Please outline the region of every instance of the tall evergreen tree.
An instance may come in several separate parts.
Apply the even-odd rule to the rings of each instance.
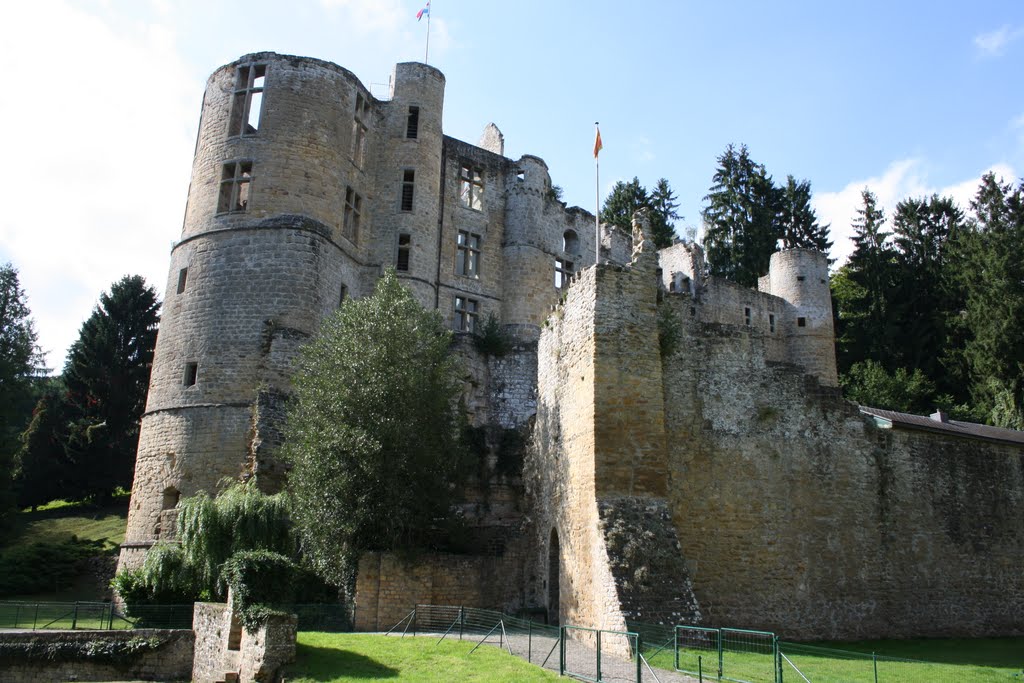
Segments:
[[[82,326],[78,338],[70,348],[63,375],[73,419],[65,446],[75,474],[74,480],[79,490],[72,497],[106,497],[117,487],[131,487],[141,416],[143,412],[159,319],[159,304],[155,290],[147,286],[141,276],[127,276],[112,285],[110,292],[101,294],[100,302]]]
[[[671,188],[667,179],[661,178],[657,182],[649,198],[649,202],[651,210],[651,218],[652,238],[657,248],[664,248],[672,245],[676,237],[674,222],[682,217],[677,210],[679,206],[677,199]]]
[[[1024,181],[1016,187],[1001,183],[990,173],[985,175],[971,205],[976,217],[976,228],[959,243],[964,255],[959,283],[967,292],[964,319],[968,334],[963,354],[970,372],[972,395],[988,412],[992,423],[1005,427],[1024,428],[1024,294]]]
[[[702,212],[705,230],[704,245],[711,274],[723,277],[748,287],[756,286],[758,278],[767,273],[770,257],[778,248],[778,242],[782,235],[778,221],[782,210],[782,193],[775,185],[763,166],[752,161],[745,145],[736,148],[730,144],[718,160],[719,166],[713,177],[713,183],[704,199],[708,203]]]
[[[651,204],[650,197],[646,189],[640,183],[636,176],[629,182],[618,181],[613,187],[612,191],[606,199],[601,212],[601,221],[613,225],[628,231],[632,225],[632,219],[635,212],[643,208],[649,208]]]
[[[816,214],[810,203],[811,197],[810,182],[806,180],[796,181],[793,176],[789,175],[785,186],[782,187],[780,220],[784,248],[813,248],[827,254],[834,243],[829,239],[829,225],[822,226],[818,223]]]
[[[36,342],[37,338],[31,318],[26,296],[20,285],[17,270],[9,263],[0,267],[0,532],[4,527],[14,502],[13,483],[18,437],[28,420],[31,408],[32,377],[41,369],[42,359]]]
[[[71,470],[65,447],[68,439],[72,416],[69,403],[65,399],[65,389],[59,379],[53,379],[36,404],[31,421],[21,437],[20,464],[17,479],[17,498],[19,507],[36,507],[65,495]]]

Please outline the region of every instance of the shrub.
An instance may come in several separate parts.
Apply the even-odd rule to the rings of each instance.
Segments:
[[[81,572],[83,563],[90,558],[103,553],[103,541],[80,540],[74,537],[68,540],[56,542],[36,542],[28,545],[16,546],[0,552],[0,595],[6,596],[55,591],[68,587]]]
[[[294,593],[297,566],[286,556],[269,551],[257,550],[236,552],[223,566],[223,576],[232,592],[235,609],[246,629],[253,630],[265,621],[266,617],[277,612],[274,607],[291,603]]]

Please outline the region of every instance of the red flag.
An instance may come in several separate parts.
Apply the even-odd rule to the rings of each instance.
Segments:
[[[601,136],[599,128],[597,128],[595,141],[594,146],[594,154],[595,160],[598,156],[603,147]]]

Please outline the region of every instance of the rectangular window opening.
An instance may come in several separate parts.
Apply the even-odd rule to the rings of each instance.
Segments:
[[[462,206],[478,211],[482,210],[482,200],[484,188],[483,178],[481,170],[470,166],[462,166],[460,176],[460,198]]]
[[[799,274],[796,278],[798,282],[802,282],[806,280],[806,276],[800,275]]]
[[[263,94],[267,65],[247,65],[238,67],[231,113],[229,119],[229,136],[254,135],[258,132],[260,125]]]
[[[409,139],[418,139],[419,110],[419,106],[410,106],[408,111],[406,137]]]
[[[193,386],[197,384],[198,372],[198,363],[194,362],[186,363],[183,382],[185,386]]]
[[[555,270],[554,279],[555,287],[561,289],[567,285],[573,273],[573,262],[563,259],[555,259]]]
[[[798,327],[806,327],[806,318],[804,317],[798,317],[797,322]]]
[[[458,232],[455,270],[457,275],[475,278],[479,276],[480,246],[480,236],[469,232],[460,230]]]
[[[344,213],[342,231],[343,235],[354,244],[358,244],[360,231],[361,211],[361,196],[352,189],[349,185],[346,189]]]
[[[339,307],[343,304],[347,297],[348,288],[345,284],[341,284],[340,287],[338,305]]]
[[[237,161],[224,164],[222,172],[222,177],[218,202],[218,213],[246,212],[250,196],[250,184],[252,180],[252,173],[253,165],[251,161]]]
[[[478,314],[478,302],[475,300],[456,296],[455,303],[454,330],[458,332],[475,332],[476,321]]]
[[[409,212],[413,210],[415,179],[415,171],[411,169],[407,169],[403,171],[403,178],[401,192],[401,211]]]
[[[366,151],[367,127],[365,120],[369,114],[369,103],[361,94],[357,93],[353,124],[351,157],[354,163],[357,167],[362,168],[365,162]]]
[[[774,314],[769,313],[769,324],[770,332],[773,333],[776,331],[775,322],[775,318]]]
[[[398,237],[398,249],[396,261],[396,270],[408,272],[410,264],[411,240],[411,235],[407,233],[401,233]]]
[[[185,291],[187,278],[187,268],[182,268],[179,272],[177,284],[177,294],[181,294]]]
[[[750,326],[752,317],[751,314],[751,309],[748,307],[744,307],[744,315],[745,325]]]

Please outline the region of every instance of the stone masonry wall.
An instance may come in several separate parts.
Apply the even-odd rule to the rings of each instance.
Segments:
[[[765,340],[739,327],[688,322],[676,353],[666,361],[664,386],[675,526],[705,620],[712,625],[770,629],[791,638],[841,638],[1003,634],[1021,633],[1020,611],[1024,606],[1024,580],[1018,566],[1024,550],[1024,521],[1017,512],[1024,501],[1024,459],[1016,448],[930,434],[881,430],[865,419],[854,405],[793,365],[767,361]],[[688,297],[668,295],[665,301],[685,322]]]
[[[51,683],[55,681],[75,681],[186,680],[191,674],[193,655],[193,632],[186,630],[141,629],[122,631],[41,631],[0,633],[0,678],[6,683]],[[113,653],[123,650],[135,653],[105,657],[99,654],[84,656],[83,649],[99,652],[107,650]]]
[[[212,683],[225,680],[227,674],[236,673],[240,683],[275,683],[280,680],[283,665],[295,661],[297,617],[293,615],[273,615],[253,633],[243,628],[227,603],[199,603],[194,605],[193,626],[195,637],[195,656],[189,672],[194,683]]]

